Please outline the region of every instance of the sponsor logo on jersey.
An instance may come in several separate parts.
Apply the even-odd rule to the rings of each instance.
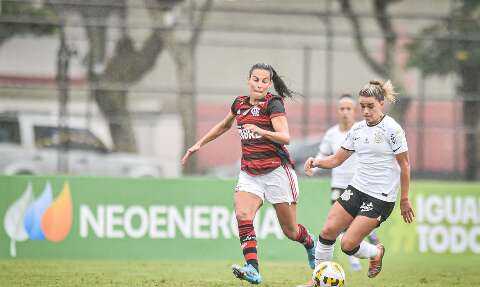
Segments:
[[[376,132],[374,135],[374,142],[377,144],[379,144],[383,142],[383,137],[381,133],[380,132]]]
[[[256,139],[261,138],[261,136],[254,132],[243,128],[244,127],[238,126],[238,131],[241,139],[243,140]]]

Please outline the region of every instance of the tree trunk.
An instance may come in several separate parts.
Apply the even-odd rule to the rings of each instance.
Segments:
[[[140,50],[136,50],[131,39],[126,35],[118,40],[114,55],[108,62],[104,71],[98,75],[98,90],[95,94],[95,99],[101,111],[108,121],[115,151],[134,152],[138,151],[131,121],[131,117],[128,110],[128,87],[142,79],[144,75],[150,71],[155,66],[157,57],[164,47],[163,33],[159,30],[152,30],[151,34]],[[90,81],[94,78],[90,76]]]
[[[184,44],[177,44],[174,51],[177,71],[177,79],[179,94],[177,99],[178,109],[181,115],[184,132],[184,150],[186,150],[196,142],[197,115],[196,110],[196,93],[195,62],[194,47],[191,45],[186,43]],[[190,158],[184,167],[184,174],[194,174],[197,169],[197,157],[195,156]]]
[[[131,117],[127,109],[128,105],[128,91],[126,90],[115,91],[98,89],[95,94],[95,99],[100,109],[108,122],[113,144],[113,151],[133,152],[131,153],[137,152],[135,136],[131,122]]]

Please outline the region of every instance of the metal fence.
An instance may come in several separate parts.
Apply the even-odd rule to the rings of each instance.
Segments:
[[[369,80],[375,78],[392,78],[402,94],[394,112],[402,118],[409,143],[414,177],[464,178],[473,167],[478,178],[477,164],[480,157],[478,119],[466,127],[465,106],[480,106],[478,89],[462,93],[462,67],[457,60],[465,55],[458,53],[451,59],[454,69],[443,76],[421,74],[418,68],[407,67],[409,52],[407,45],[419,39],[429,39],[421,30],[432,25],[444,25],[453,52],[467,41],[472,49],[480,46],[478,31],[468,31],[461,34],[452,23],[466,20],[453,16],[464,1],[400,1],[387,7],[374,7],[371,1],[213,1],[150,1],[155,6],[147,6],[149,1],[45,1],[33,9],[53,9],[57,16],[52,18],[31,17],[27,14],[12,16],[4,7],[15,4],[27,5],[43,2],[22,0],[2,0],[1,5],[0,23],[13,29],[29,25],[58,27],[44,36],[19,32],[0,45],[0,93],[2,111],[49,112],[58,116],[57,125],[64,128],[68,126],[67,118],[83,118],[86,127],[97,126],[107,146],[113,150],[143,155],[154,159],[167,177],[180,175],[179,159],[186,147],[226,114],[234,97],[246,93],[247,70],[256,62],[268,62],[275,67],[291,87],[302,95],[287,105],[290,131],[295,141],[301,143],[311,139],[320,139],[323,132],[335,122],[335,100],[343,92],[355,93]],[[240,155],[238,139],[233,131],[207,146],[198,154],[195,172],[204,174],[219,166],[235,166]],[[92,45],[92,37],[101,37],[104,47],[99,50]],[[99,10],[110,7],[115,12],[104,14],[89,9]],[[161,21],[150,18],[152,11],[162,16]],[[57,169],[63,173],[74,173],[59,164]],[[128,143],[135,148],[122,148],[121,143]],[[121,62],[123,54],[125,59],[132,57],[132,61]],[[187,54],[180,54],[183,48],[187,47]],[[130,72],[138,77],[123,76]],[[193,122],[193,129],[189,129],[188,122]],[[79,11],[89,12],[81,17]],[[432,34],[432,41],[439,37]],[[121,134],[129,129],[134,132]]]

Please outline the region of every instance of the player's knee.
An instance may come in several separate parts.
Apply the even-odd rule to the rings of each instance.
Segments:
[[[348,254],[359,246],[358,243],[350,238],[343,236],[341,240],[341,248],[344,253]],[[356,252],[355,250],[354,254]]]
[[[241,210],[237,210],[235,211],[237,222],[242,221],[248,220],[252,220],[254,218],[251,218],[250,214],[246,211]]]
[[[331,238],[335,239],[337,235],[335,229],[329,226],[324,226],[321,231],[320,234],[321,237],[330,239]]]

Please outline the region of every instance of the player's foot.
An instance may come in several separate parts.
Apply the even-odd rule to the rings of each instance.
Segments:
[[[379,251],[377,256],[370,258],[369,264],[368,275],[369,278],[373,278],[379,274],[382,269],[382,260],[385,252],[385,248],[382,244],[378,244],[377,247]]]
[[[312,279],[309,279],[307,282],[296,286],[297,287],[313,287],[314,285],[314,283]]]
[[[313,244],[311,248],[307,248],[305,247],[307,254],[308,263],[311,269],[313,270],[315,267],[315,257],[316,241],[314,237],[310,234],[308,235],[312,240]]]
[[[360,259],[354,256],[348,256],[349,261],[351,266],[352,271],[357,272],[361,270],[361,266]]]
[[[260,284],[261,282],[261,277],[259,273],[253,266],[249,264],[245,264],[243,267],[235,264],[233,265],[232,266],[232,271],[234,275],[238,278],[242,280],[244,280],[252,284]]]

